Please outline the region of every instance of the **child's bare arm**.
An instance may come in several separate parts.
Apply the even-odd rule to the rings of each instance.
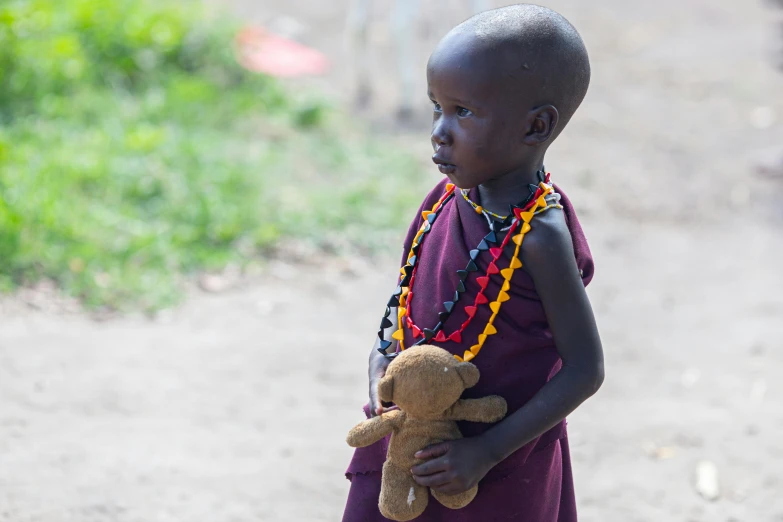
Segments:
[[[404,419],[404,413],[398,409],[364,421],[353,428],[349,433],[346,440],[350,447],[364,447],[373,444],[387,435],[397,428]]]
[[[501,396],[489,396],[477,399],[466,399],[460,400],[449,409],[447,416],[447,420],[459,420],[490,423],[499,421],[504,417],[507,411],[507,403]]]
[[[487,446],[494,452],[493,459],[497,463],[525,444],[554,426],[599,389],[604,377],[603,352],[593,313],[576,264],[571,237],[562,212],[549,210],[532,221],[533,230],[525,237],[522,247],[523,265],[535,282],[536,290],[543,304],[557,350],[563,362],[563,368],[528,403],[484,434]]]

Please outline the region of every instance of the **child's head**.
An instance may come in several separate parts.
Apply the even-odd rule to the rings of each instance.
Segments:
[[[539,6],[520,4],[484,12],[460,24],[444,37],[431,55],[427,69],[428,91],[435,108],[432,137],[435,154],[432,158],[459,188],[470,188],[520,170],[539,168],[547,148],[563,129],[586,95],[590,77],[589,59],[581,37],[566,19],[552,10]]]

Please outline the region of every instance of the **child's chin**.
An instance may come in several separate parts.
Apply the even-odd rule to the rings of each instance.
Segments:
[[[474,184],[467,183],[462,179],[454,173],[446,174],[446,176],[452,184],[454,184],[457,189],[470,189],[474,187]]]
[[[476,187],[476,183],[470,183],[451,176],[448,176],[451,182],[454,184],[457,189],[464,190],[468,190],[472,189]]]

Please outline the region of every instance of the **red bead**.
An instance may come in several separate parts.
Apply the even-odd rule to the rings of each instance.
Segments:
[[[406,325],[407,325],[409,329],[413,328],[413,322],[411,318],[409,317],[407,317],[406,320]]]
[[[442,343],[447,341],[447,339],[443,331],[441,329],[436,335],[434,339],[435,342],[440,342]]]
[[[488,301],[487,297],[482,293],[479,293],[476,297],[475,303],[479,305],[482,304],[486,304]]]
[[[465,306],[464,309],[467,315],[471,318],[475,315],[476,311],[477,310],[475,306]]]
[[[482,290],[486,288],[488,284],[489,280],[489,276],[481,276],[483,277],[478,277],[477,276],[476,281],[480,286]]]
[[[413,337],[416,338],[423,336],[423,331],[422,333],[421,329],[414,325],[413,325],[409,328],[411,329],[413,333]]]
[[[493,262],[491,263],[490,263],[487,269],[487,274],[490,275],[496,274],[500,271],[499,270],[495,263]]]
[[[496,260],[501,256],[503,251],[502,248],[498,248],[496,247],[490,249],[490,253],[495,260]]]
[[[459,330],[454,332],[448,337],[449,342],[450,341],[456,342],[460,344],[462,340],[461,331]]]

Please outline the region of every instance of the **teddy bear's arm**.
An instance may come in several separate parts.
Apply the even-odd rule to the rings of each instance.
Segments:
[[[502,419],[505,415],[507,411],[507,403],[501,396],[489,396],[477,399],[466,399],[460,400],[451,407],[447,414],[449,420],[460,420],[478,422],[496,422]]]
[[[399,426],[404,419],[404,413],[400,410],[394,410],[384,414],[364,421],[351,429],[346,440],[350,447],[363,447],[371,445],[386,436]]]

